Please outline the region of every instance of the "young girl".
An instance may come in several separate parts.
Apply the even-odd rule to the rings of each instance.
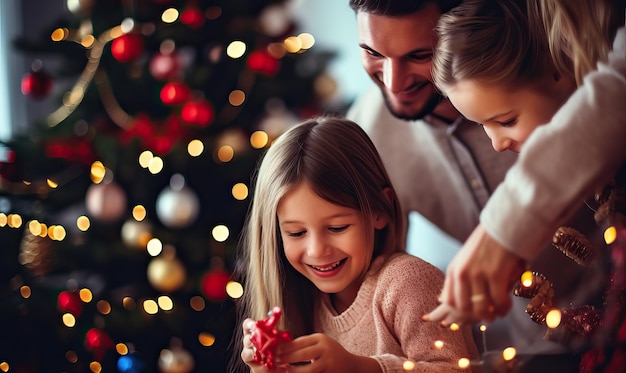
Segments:
[[[546,160],[535,154],[546,153],[534,148],[532,154],[525,151],[524,144],[537,138],[535,131],[541,124],[568,119],[568,114],[558,110],[576,89],[576,82],[597,62],[606,60],[609,42],[613,37],[616,28],[615,15],[624,13],[615,2],[581,0],[574,2],[552,0],[538,1],[468,1],[441,18],[437,28],[439,40],[433,63],[433,80],[462,114],[483,126],[496,151],[510,150],[522,153],[521,160],[535,159],[546,174],[561,175],[561,183],[575,189],[568,176],[587,164],[585,158],[596,154],[580,154],[577,161],[565,168],[553,166],[552,159]],[[464,318],[474,321],[478,318],[493,319],[493,311],[502,316],[510,306],[510,287],[521,258],[531,261],[531,270],[541,265],[550,279],[563,281],[554,287],[555,299],[564,303],[578,296],[578,304],[585,303],[585,297],[601,299],[606,285],[582,271],[593,271],[594,267],[582,267],[575,273],[565,275],[558,257],[549,257],[562,254],[553,249],[541,250],[544,246],[534,247],[535,235],[542,239],[546,229],[554,233],[553,221],[545,221],[541,212],[533,216],[539,228],[525,236],[519,246],[530,245],[514,252],[517,256],[494,245],[486,245],[489,239],[477,228],[450,266],[442,294],[442,305],[425,317],[430,320],[460,321]],[[547,200],[560,197],[534,188],[528,178],[509,173],[506,182],[515,181],[526,190],[520,203],[530,205],[532,199]],[[492,204],[490,211],[492,219],[500,220],[507,228],[496,237],[508,236],[506,232],[525,228],[504,217],[510,204],[504,204],[497,212]],[[624,107],[609,96],[613,111],[596,113],[596,120],[605,121],[600,115],[612,116],[613,125],[624,126]],[[557,224],[563,224],[564,216],[577,218],[583,214],[591,214],[591,210],[584,207],[574,216],[574,209],[550,211],[557,215]],[[607,93],[624,87],[623,76],[615,75],[612,84],[606,84]],[[588,96],[584,107],[608,101]],[[599,264],[595,269],[597,279],[608,275]],[[594,219],[585,225],[589,232],[598,231]],[[488,275],[495,267],[498,271],[499,280]],[[576,139],[578,134],[560,132],[569,139]],[[468,251],[465,246],[485,248],[480,251]],[[607,171],[600,179],[607,180],[613,175]],[[623,137],[618,143],[623,157]],[[540,19],[550,20],[554,23],[541,24]],[[589,48],[595,48],[592,53],[582,53]],[[484,211],[480,221],[488,218]],[[582,141],[593,141],[597,139],[590,137]],[[544,209],[552,204],[539,205]],[[586,122],[586,127],[597,124]],[[609,145],[606,151],[613,152]],[[462,278],[471,279],[463,283]]]
[[[586,197],[610,178],[624,159],[624,141],[626,117],[623,108],[626,37],[623,26],[615,37],[614,50],[607,56],[608,45],[615,35],[617,26],[624,23],[623,1],[593,0],[569,1],[565,0],[517,1],[468,1],[441,18],[438,28],[439,42],[433,62],[433,80],[463,114],[483,125],[495,149],[519,151],[528,139],[533,152],[523,152],[519,160],[481,213],[481,222],[450,265],[441,298],[443,303],[455,307],[455,312],[438,309],[429,319],[453,321],[488,319],[506,314],[511,305],[509,288],[519,269],[521,259],[534,260],[558,226],[574,213]],[[574,80],[585,75],[585,82],[559,111],[560,106],[575,89]],[[470,302],[471,294],[485,294],[484,302]],[[460,276],[474,279],[474,283],[456,281]],[[590,72],[596,62],[600,70]],[[536,128],[549,122],[547,128]],[[529,136],[536,129],[538,134]]]
[[[426,262],[403,251],[401,213],[397,197],[375,147],[362,129],[351,121],[334,118],[322,118],[304,122],[289,129],[277,139],[264,156],[258,170],[254,195],[243,239],[241,263],[246,265],[244,276],[245,291],[240,303],[243,333],[241,359],[253,372],[264,372],[266,367],[254,362],[254,349],[250,339],[255,320],[264,319],[271,308],[282,307],[283,315],[277,329],[289,331],[295,339],[279,346],[274,365],[281,371],[306,372],[380,372],[403,371],[403,364],[408,360],[414,362],[416,371],[447,372],[458,370],[458,359],[475,357],[477,351],[468,328],[455,331],[421,321],[421,314],[434,306],[444,277],[441,271]],[[445,342],[443,348],[436,348],[433,343],[438,340]]]

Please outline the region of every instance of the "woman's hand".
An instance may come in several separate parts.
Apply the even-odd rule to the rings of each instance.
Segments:
[[[518,279],[524,268],[524,261],[504,248],[487,233],[483,226],[479,225],[473,232],[448,266],[442,292],[439,300],[441,304],[434,310],[422,318],[428,321],[440,321],[447,325],[454,322],[459,323],[473,323],[481,320],[492,321],[495,317],[505,315],[509,310],[512,304],[510,291],[514,282]]]
[[[335,340],[321,333],[316,333],[310,335],[299,337],[290,342],[283,344],[279,347],[276,361],[277,365],[289,364],[287,371],[291,373],[334,372],[381,372],[381,369],[377,361],[372,358],[355,355],[349,352]]]

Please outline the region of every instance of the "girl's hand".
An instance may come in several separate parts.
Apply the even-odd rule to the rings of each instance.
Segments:
[[[248,318],[243,321],[242,325],[243,331],[243,338],[242,340],[243,346],[241,354],[241,358],[245,364],[249,366],[252,372],[258,373],[263,372],[269,372],[263,365],[256,362],[254,358],[255,354],[255,348],[251,341],[251,337],[252,333],[256,327],[256,321],[252,319]],[[286,368],[278,366],[280,364],[276,364],[277,366],[270,372],[277,373],[287,372]]]
[[[284,344],[279,347],[276,361],[277,365],[289,364],[287,371],[291,373],[336,372],[381,372],[381,369],[377,361],[372,358],[355,355],[347,351],[338,342],[324,334],[318,333],[300,337]]]

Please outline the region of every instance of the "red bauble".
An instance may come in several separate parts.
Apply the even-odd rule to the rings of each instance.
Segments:
[[[177,59],[177,56],[173,53],[164,54],[159,52],[153,55],[150,61],[149,67],[151,75],[158,80],[167,80],[173,78],[177,75],[180,70],[180,65]]]
[[[88,330],[85,336],[85,347],[94,353],[94,357],[98,360],[102,360],[107,350],[113,348],[114,344],[112,340],[105,332],[97,328],[93,328]]]
[[[195,6],[189,6],[183,11],[180,17],[180,21],[184,24],[196,29],[200,28],[203,24],[205,19],[203,13],[200,9]]]
[[[207,298],[211,300],[221,302],[225,300],[227,296],[226,287],[227,284],[230,280],[230,274],[226,270],[222,269],[217,269],[211,271],[206,274],[202,280],[202,289]]]
[[[163,103],[167,105],[178,105],[188,101],[190,94],[190,90],[188,86],[183,83],[179,82],[172,82],[164,85],[160,92],[160,98]]]
[[[213,108],[209,102],[205,100],[199,100],[186,103],[183,107],[181,111],[181,119],[185,122],[189,124],[200,126],[205,126],[211,123],[214,117],[214,112]]]
[[[80,316],[82,309],[82,302],[77,292],[67,291],[62,291],[59,295],[57,301],[57,305],[60,312],[68,312],[76,317]]]
[[[274,75],[278,71],[279,65],[279,61],[267,52],[263,50],[259,50],[251,53],[248,58],[247,63],[249,68],[260,73],[267,75]]]
[[[41,68],[39,69],[30,71],[24,75],[21,81],[21,90],[23,94],[37,100],[42,99],[48,96],[52,89],[52,79],[50,75],[44,70]]]
[[[129,33],[120,36],[111,42],[111,52],[114,58],[123,63],[136,60],[144,54],[144,42],[142,37],[138,34]]]

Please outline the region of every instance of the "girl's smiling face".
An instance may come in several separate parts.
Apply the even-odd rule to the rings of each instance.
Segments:
[[[519,153],[522,146],[534,129],[543,124],[547,124],[573,91],[575,87],[568,82],[551,79],[546,79],[541,86],[541,90],[536,87],[526,86],[512,90],[506,88],[502,86],[482,84],[476,80],[465,79],[458,82],[448,90],[447,95],[455,107],[468,119],[482,125],[486,133],[491,140],[493,148],[499,152],[510,150]]]
[[[351,304],[355,298],[364,276],[370,265],[374,247],[373,232],[368,232],[365,218],[360,211],[331,203],[317,195],[306,182],[301,182],[289,191],[280,201],[277,212],[280,230],[286,258],[295,269],[309,280],[322,292],[335,294],[342,304]],[[376,229],[381,229],[387,224],[387,218],[371,217],[371,224]]]

